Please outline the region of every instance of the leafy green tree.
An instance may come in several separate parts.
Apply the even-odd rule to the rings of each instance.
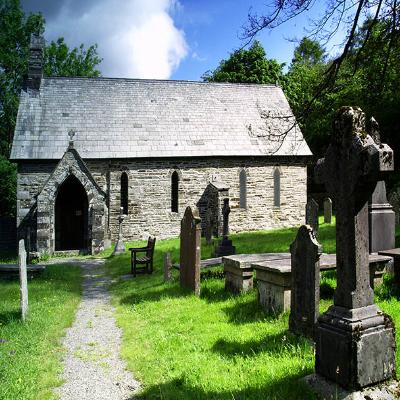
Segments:
[[[315,40],[311,40],[309,37],[304,37],[294,51],[294,56],[292,62],[292,67],[297,64],[304,64],[310,66],[320,65],[323,64],[326,57],[325,49],[321,46],[319,42]]]
[[[221,61],[218,67],[213,71],[206,72],[202,77],[203,81],[242,83],[277,84],[278,83],[283,84],[284,80],[283,68],[285,64],[279,64],[276,60],[267,58],[266,53],[260,42],[254,41],[250,48],[237,50],[230,54],[229,58]]]
[[[45,21],[41,13],[25,15],[21,7],[20,0],[0,0],[0,157],[0,174],[6,173],[5,178],[0,180],[0,215],[6,214],[13,215],[15,211],[15,199],[16,181],[15,166],[10,164],[7,159],[11,147],[17,114],[20,94],[28,70],[29,48],[31,33],[43,34],[45,27]],[[67,76],[99,76],[100,72],[96,68],[101,61],[97,53],[97,45],[92,45],[86,50],[82,44],[79,48],[69,49],[62,37],[45,48],[45,57],[44,74],[48,76],[62,75]]]
[[[44,76],[77,76],[96,77],[100,76],[100,71],[95,68],[99,65],[101,61],[97,53],[97,45],[92,45],[86,50],[83,44],[80,45],[79,49],[77,48],[70,50],[62,37],[52,42],[45,49],[45,59]]]

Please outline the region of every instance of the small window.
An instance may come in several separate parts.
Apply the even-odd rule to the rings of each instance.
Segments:
[[[120,206],[122,209],[123,214],[129,215],[128,214],[128,177],[127,175],[124,171],[121,176],[121,193]]]
[[[171,179],[171,211],[174,212],[178,212],[178,203],[179,197],[178,199],[179,187],[179,178],[178,174],[175,170],[172,174]]]
[[[243,168],[240,172],[239,178],[240,192],[240,208],[246,209],[247,207],[247,175],[245,170]]]
[[[281,203],[280,196],[280,180],[281,174],[279,170],[279,168],[275,168],[274,173],[274,206],[276,207],[280,207]]]

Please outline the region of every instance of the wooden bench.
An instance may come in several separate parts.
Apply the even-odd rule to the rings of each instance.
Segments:
[[[131,252],[131,272],[135,278],[137,273],[152,273],[153,271],[153,258],[156,238],[148,237],[147,247],[135,248],[128,248]],[[142,256],[138,256],[139,253],[146,253]],[[138,271],[138,266],[140,268]]]

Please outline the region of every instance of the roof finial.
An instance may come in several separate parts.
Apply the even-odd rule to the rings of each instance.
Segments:
[[[72,129],[70,129],[68,133],[69,139],[70,137],[69,144],[69,149],[75,148],[74,147],[74,141],[73,139],[76,133],[76,130]]]

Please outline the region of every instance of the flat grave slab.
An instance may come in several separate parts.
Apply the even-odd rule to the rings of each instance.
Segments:
[[[252,263],[250,268],[255,269],[256,273],[258,292],[258,300],[261,306],[268,312],[283,312],[290,309],[291,287],[291,258],[284,256],[280,258],[270,259]],[[392,261],[391,257],[375,254],[370,254],[369,259],[371,274],[371,286],[380,282],[386,266]],[[336,269],[336,254],[322,254],[320,258],[320,271]]]
[[[245,292],[253,288],[253,268],[251,264],[268,260],[272,261],[273,260],[290,259],[290,253],[261,253],[257,254],[241,254],[222,257],[222,261],[224,265],[225,279],[225,289],[231,292],[236,293]]]

